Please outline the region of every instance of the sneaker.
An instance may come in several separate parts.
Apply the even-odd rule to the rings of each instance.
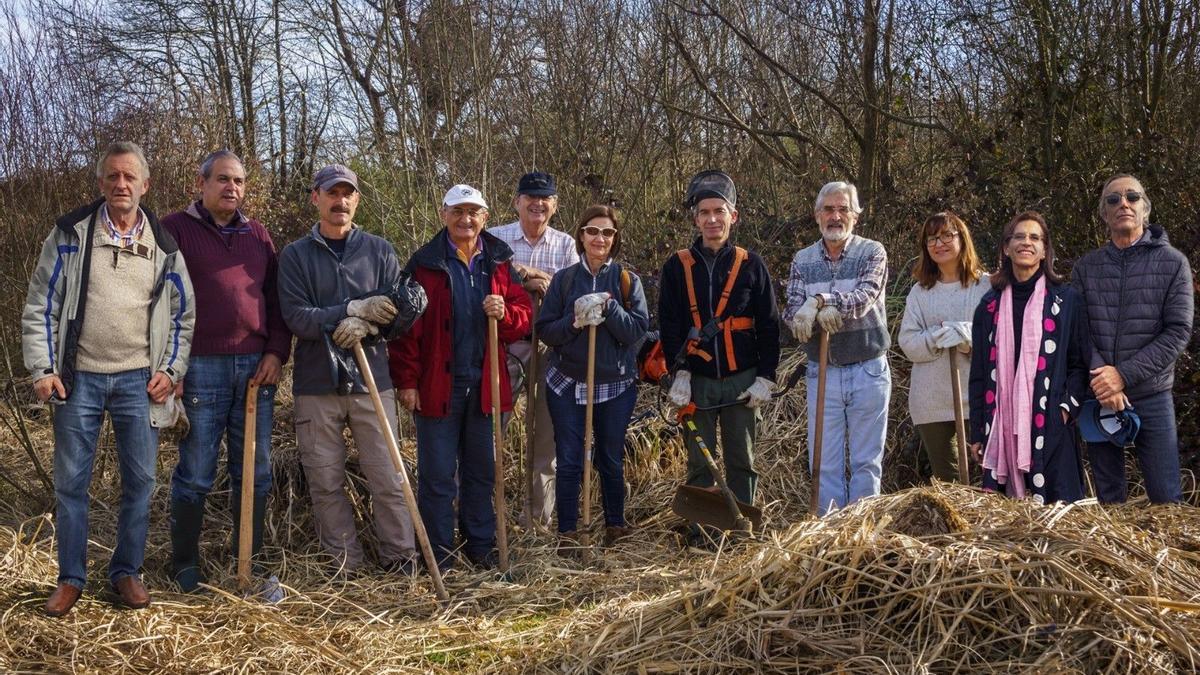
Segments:
[[[257,595],[265,602],[271,604],[275,604],[283,600],[286,595],[276,575],[270,575],[262,584],[257,591]]]

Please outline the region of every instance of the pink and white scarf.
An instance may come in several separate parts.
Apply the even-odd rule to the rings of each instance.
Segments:
[[[1008,496],[1023,498],[1026,492],[1025,477],[1032,465],[1031,435],[1033,408],[1033,389],[1043,330],[1041,318],[1046,294],[1044,275],[1037,281],[1023,313],[1021,331],[1021,352],[1014,362],[1014,336],[1012,284],[1002,291],[997,315],[995,342],[997,350],[996,371],[996,407],[985,449],[983,463],[984,469],[992,471],[998,484],[1005,485]]]

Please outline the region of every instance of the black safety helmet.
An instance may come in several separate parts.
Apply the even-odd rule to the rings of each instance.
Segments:
[[[727,174],[718,170],[706,170],[695,175],[690,181],[685,198],[685,206],[691,208],[706,198],[715,197],[723,199],[732,205],[736,205],[736,189],[732,178]]]

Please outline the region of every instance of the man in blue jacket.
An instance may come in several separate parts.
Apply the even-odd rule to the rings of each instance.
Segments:
[[[1121,173],[1109,179],[1102,190],[1097,214],[1109,229],[1109,243],[1083,256],[1073,268],[1073,285],[1084,295],[1094,351],[1091,374],[1091,389],[1102,406],[1119,411],[1131,406],[1141,419],[1141,428],[1133,443],[1150,502],[1157,503],[1178,502],[1181,498],[1179,451],[1172,390],[1175,364],[1191,337],[1194,309],[1191,267],[1185,255],[1170,245],[1164,228],[1148,222],[1152,203],[1138,178]],[[1127,494],[1124,448],[1110,443],[1088,443],[1088,454],[1099,500],[1108,503],[1124,502]]]

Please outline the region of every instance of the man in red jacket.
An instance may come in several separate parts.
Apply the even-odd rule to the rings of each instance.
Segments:
[[[511,267],[512,251],[506,243],[483,231],[489,213],[482,193],[467,185],[455,185],[446,194],[439,214],[446,227],[413,254],[406,268],[427,293],[428,309],[407,334],[389,344],[391,375],[399,390],[399,403],[414,414],[418,439],[418,506],[441,569],[449,569],[454,546],[454,498],[459,497],[459,527],[466,556],[477,567],[493,568],[497,561],[494,549],[496,518],[492,501],[494,473],[489,372],[488,319],[497,319],[501,351],[509,343],[524,337],[530,331],[531,301]],[[501,412],[511,411],[512,397],[507,368],[500,368]]]

